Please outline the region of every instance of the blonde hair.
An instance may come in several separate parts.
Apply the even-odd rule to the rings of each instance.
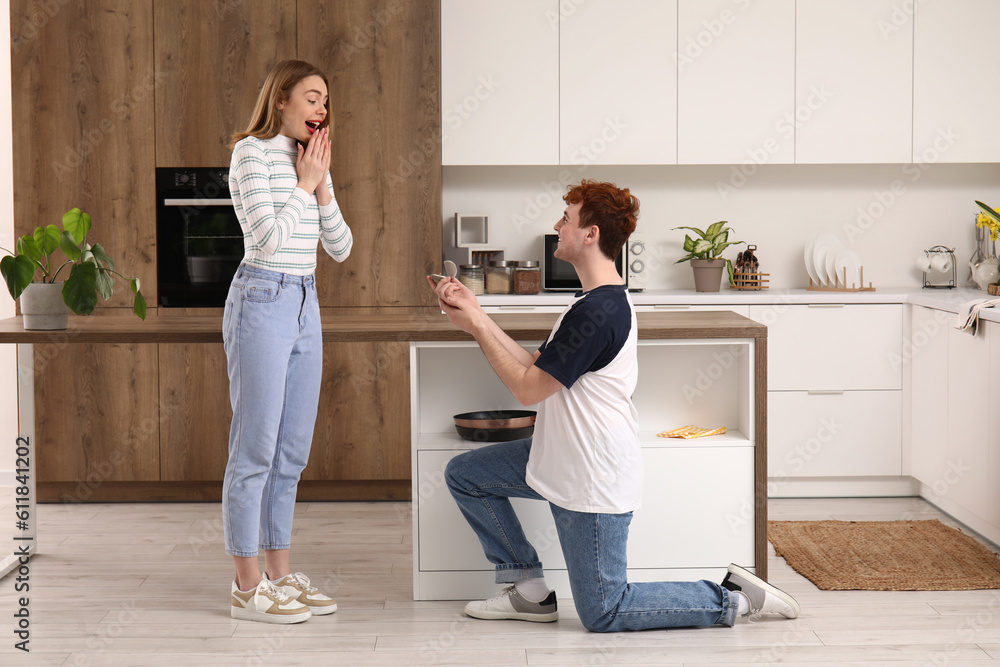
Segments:
[[[281,112],[276,106],[288,100],[293,89],[302,80],[311,76],[319,76],[329,88],[329,83],[325,74],[310,63],[300,60],[285,60],[277,64],[270,72],[265,80],[258,97],[249,123],[246,130],[232,134],[232,145],[249,135],[261,139],[270,139],[279,133],[282,121]],[[325,102],[326,116],[321,127],[325,127],[331,123],[329,96]]]

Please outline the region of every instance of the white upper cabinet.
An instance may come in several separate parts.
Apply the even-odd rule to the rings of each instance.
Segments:
[[[560,163],[567,165],[610,164],[675,164],[677,160],[677,67],[674,59],[677,35],[677,0],[589,0],[584,3],[562,3],[567,7],[560,28]]]
[[[795,105],[796,123],[795,162],[800,163],[909,163],[912,155],[912,117],[913,23],[910,17],[900,11],[900,0],[798,0],[796,16],[796,86]]]
[[[441,0],[442,68],[442,161],[444,165],[514,165],[557,164],[559,157],[559,46],[560,10],[558,0]]]
[[[923,163],[946,162],[1000,162],[1000,132],[998,125],[1000,102],[1000,67],[995,44],[997,27],[1000,23],[1000,3],[996,0],[950,0],[946,2],[918,3],[914,20],[914,118],[913,161]]]
[[[794,158],[795,2],[790,0],[678,0],[678,161],[682,164],[740,164],[749,161],[759,164],[792,163]]]

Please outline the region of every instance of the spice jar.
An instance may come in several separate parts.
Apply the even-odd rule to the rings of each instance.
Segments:
[[[485,290],[487,294],[507,294],[511,293],[513,273],[513,262],[501,261],[491,261],[486,269],[485,284]]]
[[[485,291],[485,281],[483,268],[481,264],[465,264],[460,266],[460,270],[459,281],[463,284],[476,295],[483,295]]]
[[[538,261],[519,261],[514,263],[514,294],[536,294],[540,292],[541,284],[541,275]]]

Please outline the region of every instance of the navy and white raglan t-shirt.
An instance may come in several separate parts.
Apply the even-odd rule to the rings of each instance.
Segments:
[[[552,331],[541,347],[535,365],[557,379],[564,386],[539,405],[526,475],[528,484],[551,503],[577,512],[621,514],[636,509],[641,505],[643,470],[641,451],[639,445],[637,412],[630,398],[637,384],[637,322],[634,308],[625,285],[606,285],[578,294],[558,319]]]

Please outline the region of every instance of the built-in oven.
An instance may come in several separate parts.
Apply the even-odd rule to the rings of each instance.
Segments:
[[[228,168],[156,168],[157,209],[157,288],[160,307],[224,307],[230,283],[244,255],[243,234],[234,209],[228,183]]]
[[[580,280],[573,265],[565,260],[556,258],[554,254],[558,246],[558,234],[543,234],[542,288],[548,291],[578,291],[582,289]],[[628,271],[625,265],[624,249],[617,255],[615,262],[616,268],[621,276],[624,283],[628,284]]]

